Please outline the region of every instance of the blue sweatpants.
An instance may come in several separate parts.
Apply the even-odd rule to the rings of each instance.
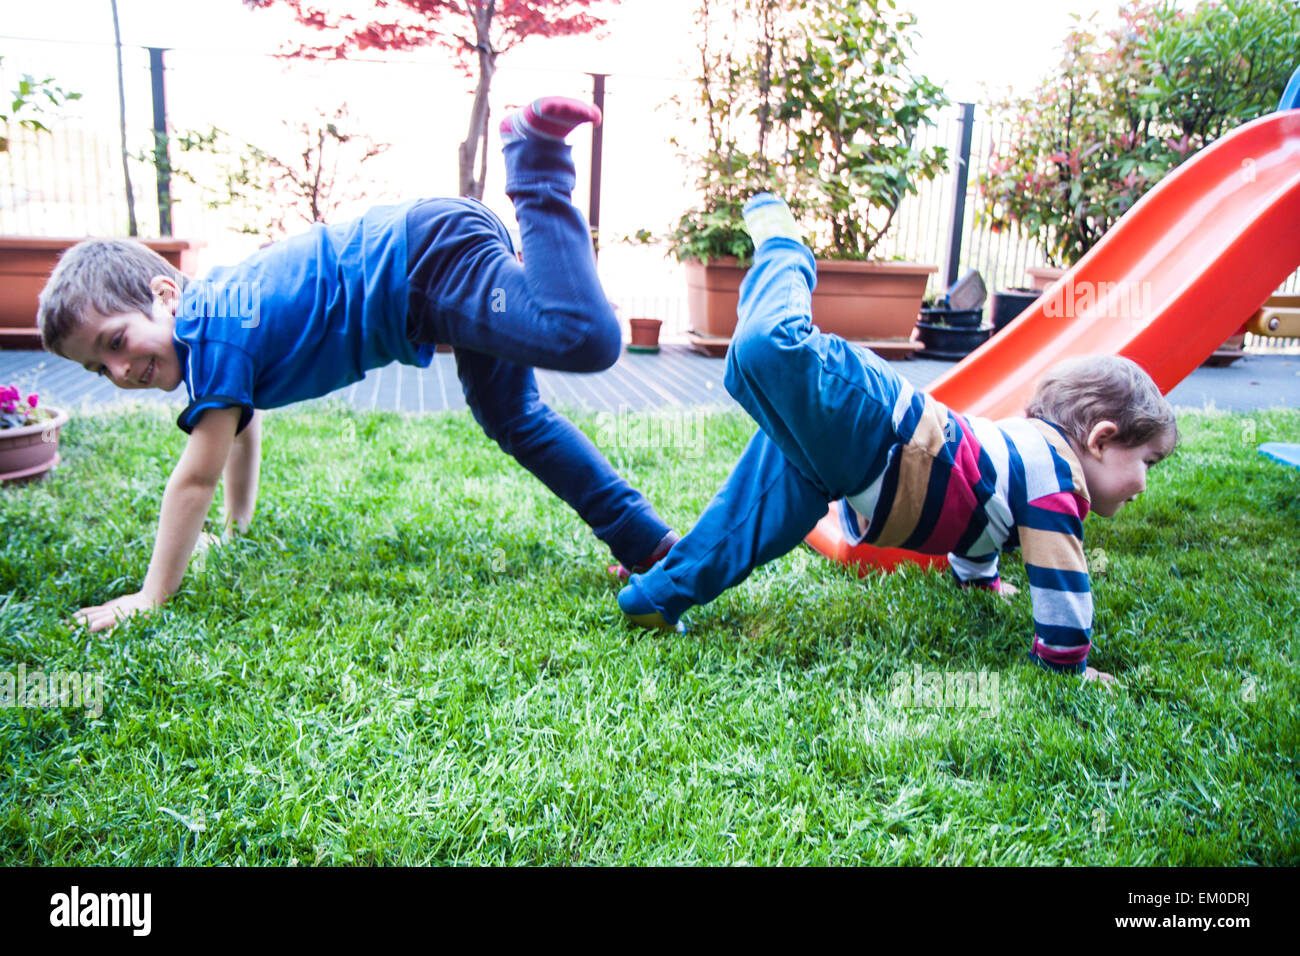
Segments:
[[[672,623],[688,608],[707,603],[745,578],[754,568],[795,548],[825,514],[829,502],[865,489],[887,466],[889,449],[898,442],[891,417],[903,383],[886,362],[834,335],[821,332],[812,322],[811,296],[816,280],[814,257],[801,243],[780,237],[764,241],[741,287],[737,327],[727,353],[724,386],[760,426],[729,477],[689,533],[649,573],[633,576],[630,583]]]
[[[507,193],[514,203],[522,237],[523,263],[518,262],[505,227],[485,206],[472,200],[437,200],[416,206],[408,218],[410,295],[408,337],[422,345],[447,344],[453,348],[466,402],[485,433],[577,512],[620,562],[629,567],[647,557],[669,529],[641,494],[620,477],[603,455],[575,426],[540,400],[532,367],[591,373],[613,366],[621,352],[621,329],[598,279],[590,233],[583,217],[569,200],[576,176],[568,145],[528,139],[505,147]]]

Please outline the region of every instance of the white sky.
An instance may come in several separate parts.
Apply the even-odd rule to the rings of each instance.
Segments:
[[[279,50],[286,39],[319,37],[295,25],[284,10],[250,11],[238,0],[119,0],[123,44],[167,46],[169,115],[176,128],[218,125],[271,149],[284,134],[279,122],[346,100],[363,131],[395,146],[366,169],[375,177],[370,202],[421,195],[450,195],[456,192],[456,147],[467,123],[470,83],[446,64],[446,54],[434,46],[405,55],[377,52],[372,55],[403,62],[385,64],[284,62],[257,55]],[[664,101],[674,93],[688,91],[695,40],[691,21],[696,0],[625,0],[602,11],[610,22],[606,36],[532,40],[502,58],[493,87],[493,111],[498,120],[506,108],[545,93],[590,94],[589,71],[609,73],[601,225],[606,236],[627,235],[642,227],[660,232],[691,202],[683,170],[667,140],[683,126]],[[919,17],[916,68],[944,87],[953,101],[982,98],[982,87],[1027,89],[1055,67],[1072,12],[1112,19],[1119,0],[897,0]],[[117,109],[109,0],[5,0],[0,42],[6,73],[39,72],[85,94],[74,110],[86,121],[115,130]],[[144,53],[127,49],[128,113],[131,127],[146,131],[151,121]],[[508,217],[499,158],[490,157],[487,202]],[[575,135],[575,153],[582,157],[576,201],[586,209],[587,137]]]

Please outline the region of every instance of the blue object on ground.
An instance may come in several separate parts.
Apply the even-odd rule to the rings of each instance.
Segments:
[[[1258,451],[1266,456],[1291,467],[1300,469],[1300,444],[1294,443],[1268,442],[1260,445]]]

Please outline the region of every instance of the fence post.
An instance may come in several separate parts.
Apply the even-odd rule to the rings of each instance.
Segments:
[[[589,225],[597,255],[599,248],[599,227],[601,172],[603,145],[603,122],[593,129],[590,188],[589,193]],[[594,82],[593,95],[593,103],[603,114],[605,110],[605,82],[607,74],[591,73]]]
[[[149,47],[153,116],[154,158],[157,180],[157,202],[160,236],[172,236],[170,182],[170,172],[164,78],[163,48]]]
[[[974,115],[974,103],[962,103],[960,152],[955,173],[955,183],[954,200],[949,231],[949,246],[946,273],[947,278],[946,287],[950,287],[957,281],[963,235],[966,198]]]

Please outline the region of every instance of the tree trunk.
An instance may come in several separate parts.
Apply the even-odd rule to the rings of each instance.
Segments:
[[[111,0],[111,5],[115,37],[119,102],[121,150],[122,163],[128,212],[128,236],[138,236],[138,228],[134,210],[133,193],[128,162],[123,68],[122,63],[122,50],[118,12],[116,0]]]
[[[486,174],[486,146],[488,139],[489,94],[497,53],[491,48],[490,27],[495,8],[495,3],[488,3],[474,14],[479,65],[479,75],[466,139],[459,145],[459,195],[478,199],[482,198]],[[482,162],[476,162],[482,149]]]

